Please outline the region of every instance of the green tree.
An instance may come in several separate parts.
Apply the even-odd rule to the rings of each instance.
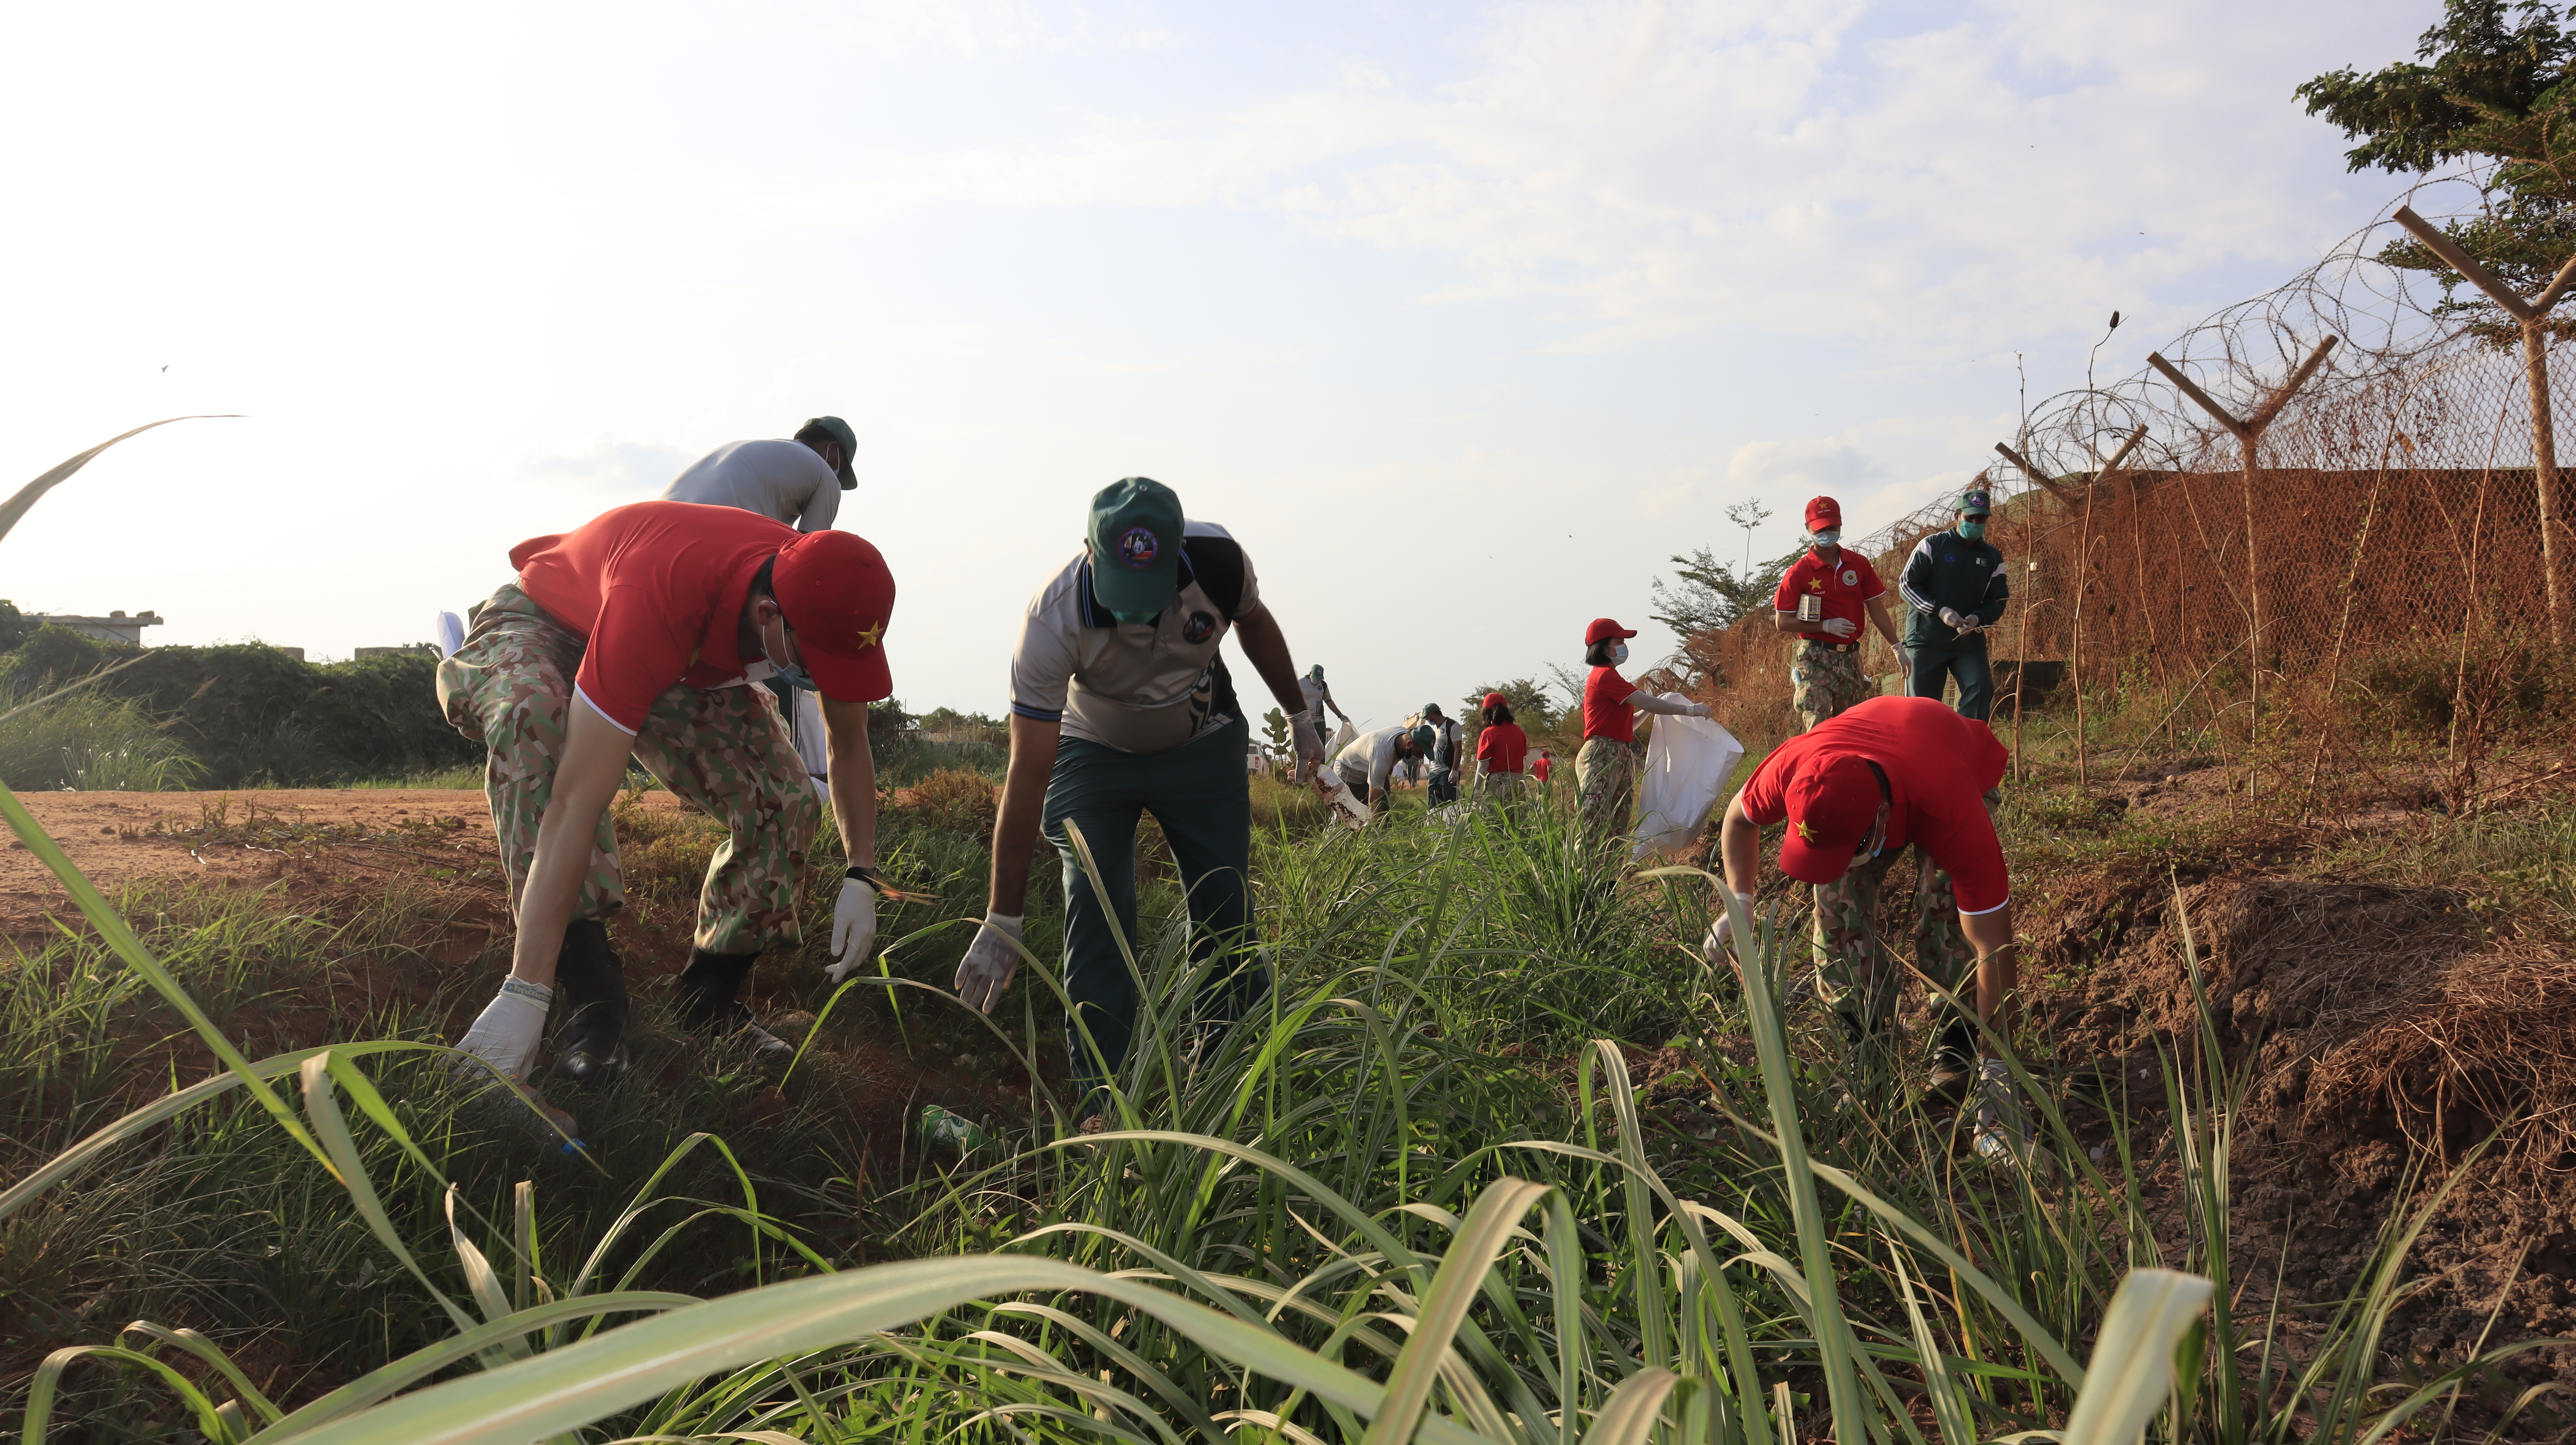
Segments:
[[[2526,296],[2541,290],[2576,249],[2576,86],[2569,83],[2576,38],[2564,26],[2569,14],[2541,0],[2446,0],[2443,20],[2420,36],[2416,62],[2400,62],[2366,74],[2349,67],[2314,77],[2295,89],[2310,115],[2322,116],[2360,143],[2346,153],[2349,169],[2420,175],[2450,161],[2475,157],[2495,162],[2482,180],[2487,202],[2480,215],[2444,227],[2456,244]],[[2386,265],[2435,275],[2446,295],[2437,312],[2464,316],[2478,333],[2501,344],[2518,339],[2517,324],[2424,245],[2410,238],[2386,246],[2377,257]]]
[[[1796,551],[1741,572],[1715,559],[1711,550],[1703,545],[1688,556],[1675,555],[1670,560],[1677,565],[1677,584],[1669,585],[1659,577],[1650,586],[1654,606],[1650,615],[1684,640],[1705,632],[1724,630],[1746,615],[1757,615],[1769,611],[1782,575],[1800,554]]]
[[[0,652],[13,652],[23,644],[37,625],[25,616],[11,601],[0,599]]]

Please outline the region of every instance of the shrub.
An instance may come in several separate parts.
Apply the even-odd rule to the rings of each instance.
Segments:
[[[205,647],[171,646],[151,649],[145,660],[95,684],[94,692],[134,701],[168,725],[168,735],[203,766],[203,784],[216,787],[325,784],[362,777],[433,771],[481,761],[483,750],[448,726],[435,701],[435,659],[416,653],[325,664],[308,663],[269,645],[255,643]],[[0,680],[22,692],[63,683],[131,656],[137,650],[47,625],[0,663]]]

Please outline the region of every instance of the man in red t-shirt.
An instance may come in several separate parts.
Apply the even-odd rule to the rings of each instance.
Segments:
[[[608,946],[605,923],[625,903],[609,806],[633,758],[678,796],[728,827],[701,894],[693,958],[677,984],[682,1019],[705,1032],[741,1035],[773,1058],[788,1046],[753,1026],[738,995],[762,948],[798,942],[798,881],[821,811],[768,690],[747,684],[772,677],[818,693],[835,777],[832,803],[849,864],[834,916],[835,979],[865,962],[876,936],[875,801],[865,705],[892,694],[883,645],[895,585],[875,547],[846,531],[802,532],[739,508],[654,500],[613,509],[572,532],[524,541],[509,554],[519,576],[476,610],[471,633],[436,673],[441,708],[453,726],[490,747],[487,790],[517,925],[510,977],[458,1046],[513,1082],[523,1082],[556,992],[566,1005],[555,1070],[576,1082],[606,1082],[620,1073],[627,999],[621,962]]]
[[[1775,627],[1798,638],[1792,653],[1793,704],[1809,730],[1877,692],[1862,664],[1860,630],[1864,611],[1904,668],[1905,657],[1884,599],[1885,589],[1868,559],[1840,546],[1842,519],[1837,500],[1820,495],[1809,502],[1804,513],[1811,548],[1785,572],[1775,595]]]
[[[1535,760],[1529,764],[1530,775],[1538,782],[1542,784],[1547,783],[1552,767],[1552,755],[1547,749],[1542,749]]]
[[[1720,848],[1728,887],[1748,911],[1759,884],[1760,829],[1785,819],[1789,824],[1778,859],[1784,874],[1816,886],[1813,934],[1820,988],[1858,1047],[1875,1052],[1890,1031],[1902,976],[1871,925],[1890,865],[1910,845],[1918,851],[1916,962],[1922,973],[1945,989],[1964,991],[1973,964],[1976,1014],[1999,1040],[2009,1036],[2007,1005],[2018,976],[2008,876],[1989,801],[2009,758],[1989,728],[1930,699],[1883,697],[1867,700],[1776,749],[1729,804],[1721,826]],[[1978,1032],[1973,1021],[1948,1009],[1932,1080],[1937,1091],[1957,1097],[1976,1079]],[[2009,1124],[2009,1068],[1991,1056],[1982,1066],[1989,1093],[1980,1117],[1980,1150],[1994,1151],[1982,1132]],[[1722,957],[1732,918],[1722,914],[1706,945],[1712,959]]]

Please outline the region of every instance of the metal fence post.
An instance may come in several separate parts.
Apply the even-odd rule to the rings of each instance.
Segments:
[[[2147,362],[2240,441],[2243,473],[2243,512],[2247,554],[2249,633],[2249,743],[2259,742],[2262,655],[2261,636],[2264,625],[2260,539],[2255,507],[2260,443],[2263,433],[2292,398],[2309,381],[2340,339],[2328,334],[2307,359],[2246,418],[2235,417],[2162,356],[2151,352]],[[2258,795],[2259,749],[2249,746],[2247,787],[2249,804]]]
[[[2540,524],[2545,590],[2553,646],[2564,646],[2564,598],[2559,573],[2557,487],[2552,410],[2546,368],[2546,316],[2576,281],[2576,257],[2571,257],[2542,292],[2527,302],[2470,257],[2446,235],[2408,207],[2400,206],[2392,217],[2445,262],[2480,289],[2517,320],[2522,336]]]

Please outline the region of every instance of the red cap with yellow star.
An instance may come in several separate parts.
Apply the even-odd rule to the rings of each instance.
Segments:
[[[882,644],[895,598],[895,584],[881,554],[872,544],[852,533],[826,529],[801,535],[780,550],[772,571],[773,591],[805,666],[824,696],[843,702],[872,702],[892,696],[891,674]]]

